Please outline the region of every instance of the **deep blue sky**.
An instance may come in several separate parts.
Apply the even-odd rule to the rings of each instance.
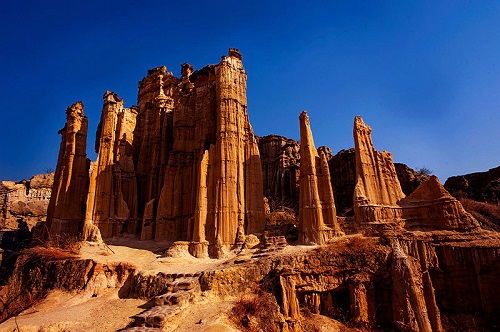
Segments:
[[[94,160],[94,139],[102,105],[102,96],[107,88],[125,98],[126,107],[135,105],[137,96],[137,84],[150,68],[164,65],[178,77],[182,62],[189,62],[197,69],[212,63],[218,63],[230,46],[240,48],[248,75],[248,97],[250,120],[257,135],[278,134],[299,139],[298,115],[304,108],[309,112],[316,146],[327,145],[335,152],[353,147],[352,128],[354,116],[361,115],[372,128],[375,148],[393,152],[394,160],[415,167],[427,167],[444,181],[448,176],[484,170],[500,165],[499,125],[500,119],[500,2],[493,1],[317,1],[312,5],[304,1],[42,1],[0,0],[0,179],[22,179],[55,167],[60,140],[57,131],[64,126],[66,107],[78,100],[82,100],[89,120],[88,154]]]

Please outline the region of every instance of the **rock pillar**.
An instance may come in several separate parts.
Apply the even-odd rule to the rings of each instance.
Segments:
[[[87,203],[86,220],[86,225],[95,224],[100,230],[102,236],[106,238],[119,235],[122,231],[124,223],[130,220],[136,223],[137,215],[137,197],[134,167],[132,157],[131,144],[133,140],[133,132],[135,128],[135,119],[136,113],[134,109],[127,109],[123,107],[123,100],[114,93],[107,90],[103,97],[104,104],[96,137],[96,151],[99,155],[93,166]]]
[[[327,243],[329,239],[335,235],[335,227],[340,232],[336,219],[335,208],[327,163],[325,158],[322,168],[321,160],[315,147],[308,117],[306,111],[303,111],[300,116],[300,154],[301,158],[300,167],[300,177],[299,182],[300,186],[299,215],[299,242],[306,244],[314,243],[317,244],[323,244]],[[330,218],[326,223],[334,225],[334,229],[325,226],[325,217]],[[321,205],[324,201],[325,206]],[[324,168],[326,164],[326,171]]]
[[[199,164],[198,181],[198,187],[194,220],[192,241],[189,245],[189,252],[194,256],[200,258],[208,257],[208,241],[206,241],[205,232],[205,227],[207,222],[208,210],[208,200],[207,179],[209,176],[209,158],[210,154],[208,150],[205,150]],[[213,144],[211,150],[213,155]]]
[[[89,183],[89,172],[88,174],[89,163],[86,157],[86,141],[88,126],[88,120],[84,113],[84,107],[82,102],[77,102],[66,109],[67,121],[65,127],[59,131],[62,137],[58,159],[50,201],[47,213],[47,224],[52,234],[62,236],[81,237],[83,230],[83,226],[85,215],[85,209],[86,199]]]
[[[393,223],[401,220],[401,209],[397,206],[397,202],[405,197],[400,185],[392,158],[392,153],[385,151],[381,152],[374,150],[371,134],[371,128],[365,124],[360,116],[355,116],[354,127],[353,133],[355,144],[356,168],[356,185],[354,191],[354,209],[357,222],[362,224],[367,223]]]
[[[397,241],[393,242],[392,263],[391,267],[393,284],[392,295],[393,319],[397,329],[404,331],[409,331],[432,332],[433,330],[429,318],[429,314],[427,309],[421,272],[411,257],[407,256],[403,251]]]

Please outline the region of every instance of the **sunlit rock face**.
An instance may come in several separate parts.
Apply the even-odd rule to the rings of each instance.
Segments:
[[[328,164],[324,151],[317,151],[315,147],[307,111],[303,111],[299,117],[300,123],[300,154],[301,158],[299,188],[300,186],[299,219],[299,242],[306,244],[314,243],[317,244],[325,244],[333,237],[342,235],[337,219],[335,205]]]
[[[357,116],[354,123],[354,133],[356,161],[356,174],[357,180],[354,192],[354,207],[356,222],[360,230],[367,234],[379,233],[389,229],[428,230],[446,230],[465,231],[479,229],[479,223],[469,214],[465,211],[460,202],[449,194],[440,183],[437,177],[433,176],[429,177],[424,181],[407,197],[403,193],[392,158],[392,154],[386,151],[380,152],[374,149],[371,137],[371,128],[362,121],[361,117]]]
[[[96,140],[97,159],[89,169],[85,156],[85,142],[87,123],[82,104],[75,104],[71,109],[81,108],[81,112],[73,111],[63,132],[63,140],[60,159],[56,173],[57,188],[71,184],[75,194],[69,203],[57,190],[49,220],[54,232],[68,232],[74,235],[81,234],[86,238],[114,237],[124,232],[140,235],[143,240],[171,241],[184,240],[205,243],[210,247],[194,251],[205,252],[207,248],[212,256],[219,256],[236,244],[243,244],[246,233],[263,233],[265,222],[261,164],[257,140],[249,123],[246,96],[246,76],[240,51],[231,49],[218,65],[210,65],[196,71],[187,63],[181,65],[181,78],[176,77],[164,67],[149,70],[147,76],[139,82],[138,106],[125,109],[123,100],[115,93],[107,91],[104,96],[104,103]],[[76,150],[76,164],[70,155]],[[72,211],[68,217],[58,211]]]

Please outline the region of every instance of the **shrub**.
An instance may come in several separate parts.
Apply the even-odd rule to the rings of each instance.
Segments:
[[[420,167],[416,169],[417,174],[420,175],[432,175],[433,173],[434,172],[425,167]]]
[[[244,294],[235,304],[232,310],[232,318],[241,329],[245,331],[252,331],[277,332],[281,330],[276,323],[276,317],[274,317],[279,310],[279,308],[275,300],[274,296],[269,293],[259,291],[256,293]]]

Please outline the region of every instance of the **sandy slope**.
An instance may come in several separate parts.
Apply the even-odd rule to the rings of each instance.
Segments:
[[[17,317],[0,324],[0,332],[17,331],[16,322],[21,331],[114,331],[126,327],[130,321],[130,317],[143,311],[146,301],[138,299],[118,299],[118,289],[110,289],[96,297],[89,293],[73,294],[57,291],[51,292],[47,298]],[[179,257],[161,257],[160,252],[167,245],[148,241],[138,241],[134,239],[113,239],[109,245],[87,243],[81,249],[81,258],[89,258],[102,263],[121,262],[131,262],[138,270],[154,274],[160,271],[167,273],[192,273],[202,271],[220,264],[225,260],[203,259],[198,259],[191,256]],[[230,327],[223,322],[229,322],[222,313],[229,310],[232,306],[231,301],[221,302],[216,299],[205,299],[190,307],[174,319],[179,323],[174,323],[169,327],[169,331],[231,331]],[[180,328],[176,325],[183,323],[183,318],[190,327]],[[224,326],[224,329],[218,329],[217,326]],[[201,320],[202,324],[195,324]]]

